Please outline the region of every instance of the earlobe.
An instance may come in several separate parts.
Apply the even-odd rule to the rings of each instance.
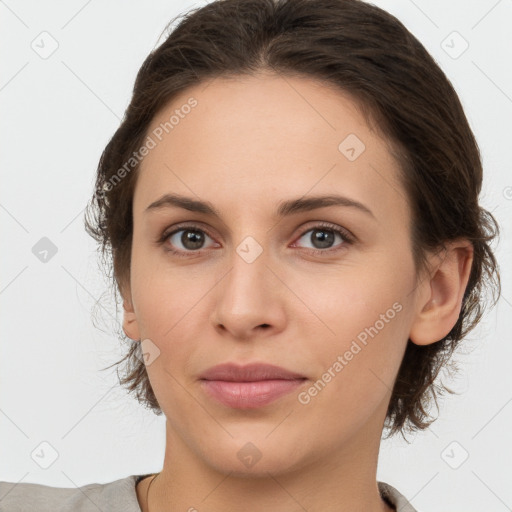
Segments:
[[[133,340],[140,340],[140,334],[138,324],[133,306],[131,299],[123,299],[123,330],[126,336]]]
[[[473,246],[468,240],[458,240],[447,243],[445,249],[433,265],[430,277],[421,283],[418,295],[417,312],[409,336],[410,340],[417,345],[426,345],[434,343],[444,338],[452,329],[457,322],[461,310],[463,297],[470,277],[473,259]]]

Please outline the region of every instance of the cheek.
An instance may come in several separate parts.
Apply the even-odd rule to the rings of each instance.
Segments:
[[[312,427],[321,419],[326,450],[330,450],[328,439],[352,435],[367,424],[370,417],[376,414],[384,414],[403,355],[408,337],[408,324],[411,316],[410,309],[396,289],[394,294],[389,290],[383,294],[354,293],[340,296],[322,311],[322,318],[335,333],[317,338],[314,347],[309,340],[314,339],[311,334],[303,333],[304,340],[309,343],[307,354],[318,370],[311,384],[298,398],[299,410],[310,418]]]
[[[302,339],[308,344],[309,357],[317,361],[321,380],[334,383],[328,386],[348,405],[363,399],[368,400],[374,389],[381,398],[378,388],[384,393],[392,386],[406,347],[412,317],[411,288],[413,281],[413,265],[404,259],[399,273],[392,272],[393,265],[383,271],[382,265],[368,266],[365,271],[341,272],[330,277],[328,291],[324,288],[314,288],[312,279],[302,285],[313,291],[308,294],[308,305],[310,310],[318,313],[318,317],[311,316],[311,323],[302,326]],[[316,282],[328,282],[321,279]]]
[[[179,329],[194,305],[201,296],[203,285],[190,266],[186,272],[170,264],[169,257],[162,247],[148,247],[148,241],[135,232],[133,245],[131,265],[131,287],[135,310],[142,337],[158,340],[162,340],[169,336],[173,336],[175,331]]]
[[[195,280],[192,275],[182,272],[170,272],[170,267],[149,265],[142,267],[132,285],[136,307],[136,313],[142,339],[150,339],[154,345],[150,345],[156,355],[146,369],[151,385],[159,403],[171,424],[178,410],[184,418],[195,417],[197,405],[189,393],[189,372],[188,367],[191,361],[197,363],[197,349],[200,348],[201,332],[204,340],[204,328],[206,317],[198,317],[201,311],[201,299],[205,294],[205,279]],[[134,271],[142,260],[133,261]]]
[[[152,339],[162,350],[171,343],[178,349],[183,345],[179,341],[189,339],[197,325],[204,325],[205,318],[198,318],[198,313],[201,309],[200,304],[201,299],[205,294],[204,281],[195,283],[193,278],[189,276],[185,278],[182,274],[178,276],[164,276],[155,274],[142,281],[136,293],[135,299],[137,307],[136,313],[141,331],[141,336]]]
[[[383,269],[375,260],[372,265],[349,268],[330,269],[322,274],[317,273],[309,276],[305,273],[288,276],[288,282],[298,297],[305,299],[295,307],[303,309],[302,319],[309,318],[316,323],[317,332],[325,336],[327,342],[342,343],[358,336],[358,334],[375,325],[379,331],[390,331],[402,324],[401,320],[406,316],[402,313],[412,297],[413,275],[406,262],[390,265]],[[400,273],[393,270],[397,267],[402,269]]]

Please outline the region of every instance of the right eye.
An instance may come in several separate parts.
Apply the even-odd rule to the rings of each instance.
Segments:
[[[171,248],[166,246],[165,249],[174,254],[186,256],[186,253],[192,254],[205,248],[204,245],[206,238],[211,238],[204,230],[199,228],[196,226],[186,226],[170,231],[166,231],[162,236],[160,240],[161,243],[167,245],[165,242],[170,241]]]

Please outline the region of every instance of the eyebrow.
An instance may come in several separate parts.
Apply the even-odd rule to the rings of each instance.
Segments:
[[[366,206],[358,201],[342,196],[333,194],[322,196],[311,196],[288,200],[280,202],[276,211],[276,216],[281,218],[301,212],[332,206],[352,207],[374,218],[373,212]],[[167,193],[152,203],[146,208],[145,212],[160,210],[169,207],[177,207],[191,211],[222,218],[220,212],[209,202],[196,199],[176,194]]]

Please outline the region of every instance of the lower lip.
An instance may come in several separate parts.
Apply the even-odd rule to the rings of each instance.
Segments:
[[[268,380],[248,382],[236,382],[216,380],[202,380],[202,386],[209,395],[225,405],[233,408],[246,409],[252,409],[264,406],[295,390],[304,383],[305,379],[294,379],[290,380],[278,379],[273,380]]]

